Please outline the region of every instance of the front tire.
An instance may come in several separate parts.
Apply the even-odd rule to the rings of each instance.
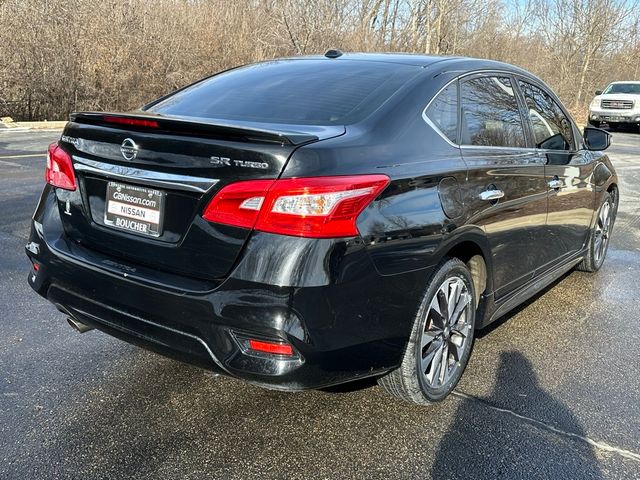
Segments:
[[[595,272],[600,269],[604,262],[608,248],[609,241],[615,218],[616,206],[610,193],[605,193],[600,207],[598,211],[596,222],[593,229],[591,231],[588,243],[586,255],[582,261],[576,268],[581,271],[591,272]]]
[[[470,271],[464,263],[455,257],[442,262],[436,269],[423,297],[414,321],[414,326],[400,366],[395,370],[380,378],[378,382],[387,392],[403,400],[418,404],[430,404],[444,399],[456,386],[467,364],[472,348],[474,337],[476,306],[476,294]]]
[[[589,121],[589,123],[590,125],[596,128],[600,128],[601,122],[596,120],[593,120]]]

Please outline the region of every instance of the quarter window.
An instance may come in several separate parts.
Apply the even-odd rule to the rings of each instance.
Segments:
[[[554,150],[568,151],[573,149],[574,141],[573,129],[571,122],[560,107],[553,99],[550,95],[538,87],[523,81],[518,81],[524,95],[535,139],[536,147],[543,149]]]
[[[436,126],[450,141],[455,143],[457,138],[458,120],[458,105],[457,82],[454,82],[441,91],[431,103],[426,112],[427,116]]]
[[[464,81],[461,85],[461,106],[462,110],[461,139],[461,144],[468,145],[510,147],[526,147],[526,142],[522,120],[511,80],[507,77],[492,76],[490,77],[477,77]]]

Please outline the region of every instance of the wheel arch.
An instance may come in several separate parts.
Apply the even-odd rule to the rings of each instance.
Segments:
[[[483,231],[479,227],[463,228],[457,231],[440,246],[436,255],[437,263],[447,257],[451,257],[458,258],[466,264],[472,275],[476,292],[476,301],[479,303],[483,294],[485,295],[493,291],[492,270],[492,258],[489,243]]]

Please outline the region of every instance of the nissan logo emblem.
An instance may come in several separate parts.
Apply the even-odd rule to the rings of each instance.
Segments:
[[[126,138],[122,143],[120,149],[123,158],[130,161],[135,159],[137,155],[138,151],[138,147],[134,141],[130,138]]]

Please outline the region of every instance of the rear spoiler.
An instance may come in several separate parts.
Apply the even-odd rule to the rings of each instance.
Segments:
[[[69,117],[71,122],[137,130],[153,131],[191,135],[201,135],[225,137],[229,136],[247,141],[258,141],[282,144],[299,145],[345,134],[345,127],[341,125],[331,126],[303,125],[294,125],[223,120],[195,117],[169,116],[150,114],[145,112],[121,113],[97,112],[73,112]]]

